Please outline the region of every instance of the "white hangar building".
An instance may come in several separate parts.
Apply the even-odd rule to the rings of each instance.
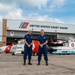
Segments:
[[[35,37],[35,38],[40,34],[40,30],[43,29],[44,29],[46,35],[48,35],[48,38],[51,39],[66,39],[75,38],[75,25],[69,24],[57,23],[51,22],[39,21],[35,21],[21,20],[7,19],[3,19],[2,30],[2,45],[6,45],[12,43],[14,43],[15,40],[18,41],[16,40],[23,39],[23,38],[26,33],[28,29],[29,31],[29,29],[33,31],[33,33],[32,33]]]

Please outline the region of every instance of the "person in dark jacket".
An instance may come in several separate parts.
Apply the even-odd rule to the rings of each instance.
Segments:
[[[43,53],[44,55],[44,60],[46,61],[46,65],[48,65],[48,61],[47,50],[46,44],[48,43],[48,37],[44,34],[44,30],[42,28],[41,33],[42,34],[38,37],[39,45],[38,58],[38,64],[36,65],[40,65],[41,57]]]
[[[24,37],[24,44],[25,42],[24,49],[24,57],[23,55],[24,61],[24,65],[26,65],[26,64],[27,54],[28,56],[28,65],[32,65],[31,61],[32,51],[32,46],[34,37],[31,35],[32,31],[30,30],[29,29],[27,33]]]

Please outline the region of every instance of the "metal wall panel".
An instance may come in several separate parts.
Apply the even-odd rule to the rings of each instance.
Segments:
[[[46,33],[47,32],[60,33],[68,33],[75,34],[75,25],[69,24],[57,23],[51,22],[37,21],[33,21],[19,20],[15,20],[7,19],[7,30],[15,30],[26,31],[30,29],[31,30],[39,32],[41,29],[44,29]],[[26,26],[23,24],[26,22],[28,22],[28,24],[26,28],[22,28],[22,25]]]
[[[27,32],[16,31],[7,31],[7,37],[12,37],[23,38],[26,33]],[[11,33],[13,32],[15,34],[12,35]]]

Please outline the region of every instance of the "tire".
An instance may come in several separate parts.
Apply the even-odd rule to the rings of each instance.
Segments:
[[[21,51],[21,54],[24,54],[24,51]]]
[[[37,55],[38,57],[38,52]]]
[[[12,55],[15,55],[13,52]]]

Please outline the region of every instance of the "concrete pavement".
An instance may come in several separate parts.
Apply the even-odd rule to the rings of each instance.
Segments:
[[[23,66],[23,58],[22,60],[23,56],[21,55],[12,56],[12,54],[8,54],[2,53],[0,55],[0,75],[75,75],[75,55],[48,55],[49,59],[49,66],[46,66],[45,63],[44,59],[42,59],[41,64],[40,66],[37,66],[37,56],[33,56],[32,59],[32,61],[33,65],[29,66],[30,65]]]

